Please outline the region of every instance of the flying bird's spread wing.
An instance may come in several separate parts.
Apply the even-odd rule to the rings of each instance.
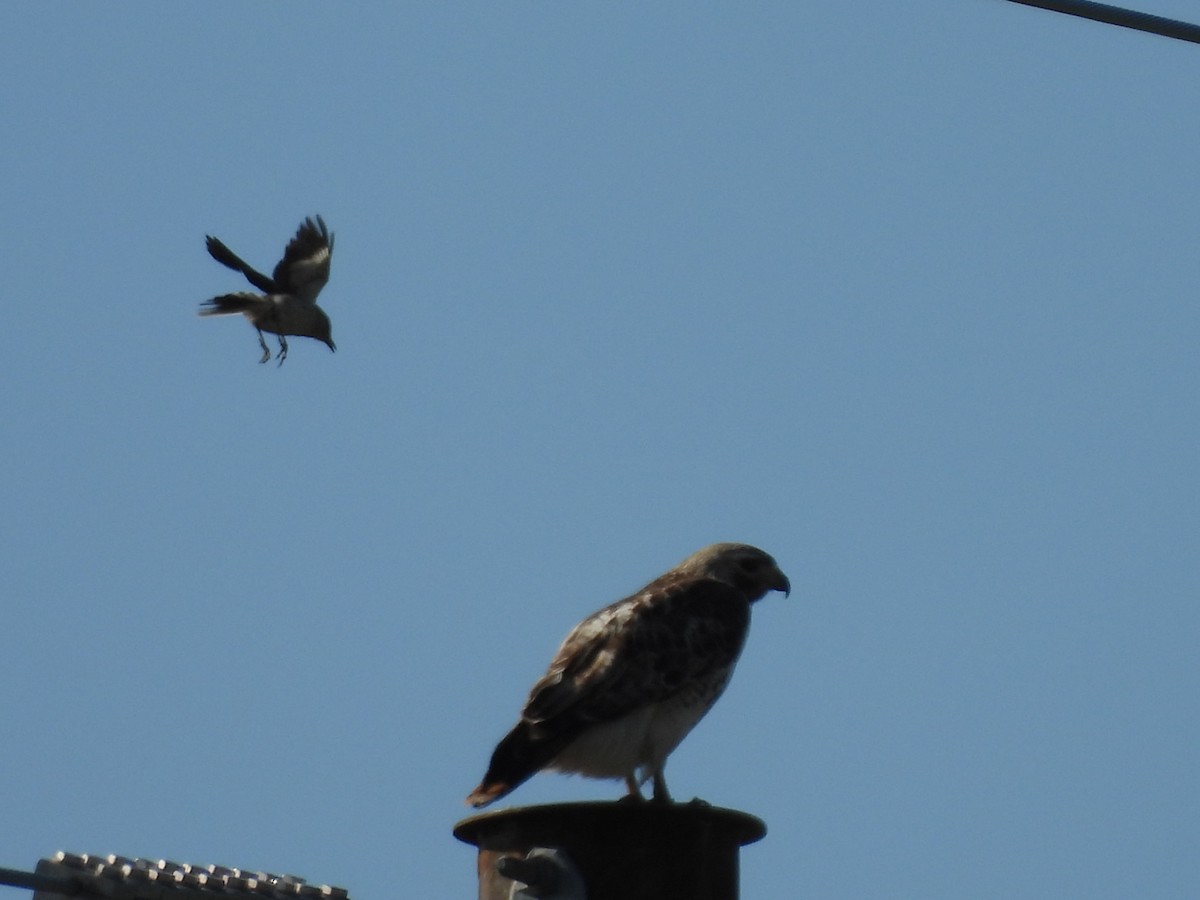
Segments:
[[[307,218],[287,246],[283,258],[275,267],[273,277],[283,292],[293,295],[303,303],[312,304],[329,279],[333,238],[319,214],[314,218]]]
[[[549,768],[597,777],[624,778],[632,796],[640,796],[639,785],[652,776],[655,799],[668,800],[663,768],[667,756],[721,695],[742,649],[749,624],[750,604],[770,590],[790,590],[790,585],[769,555],[747,545],[721,544],[706,548],[635,594],[589,616],[568,634],[546,672],[533,686],[518,723],[496,747],[483,781],[468,798],[470,804],[481,807],[508,793],[538,771]]]
[[[209,253],[215,260],[229,268],[242,273],[253,286],[267,294],[276,294],[281,292],[273,280],[256,270],[235,254],[218,239],[212,236],[206,236],[206,246]]]

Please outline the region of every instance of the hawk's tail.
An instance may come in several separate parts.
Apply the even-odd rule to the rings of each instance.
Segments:
[[[491,758],[488,769],[482,781],[465,800],[468,804],[477,808],[485,806],[506,795],[522,784],[554,758],[561,748],[557,743],[532,737],[528,723],[521,721],[498,744]]]
[[[251,293],[235,293],[212,298],[202,303],[198,314],[202,316],[225,315],[229,314],[244,313],[251,310],[262,301],[262,296]]]

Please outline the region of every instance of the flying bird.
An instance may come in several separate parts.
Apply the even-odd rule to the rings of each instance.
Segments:
[[[701,549],[639,591],[587,617],[567,635],[545,674],[533,685],[517,725],[497,744],[484,778],[466,799],[471,806],[482,807],[504,796],[538,772],[549,769],[599,778],[624,779],[630,798],[642,799],[640,786],[652,778],[654,801],[669,802],[663,767],[667,757],[717,700],[728,682],[747,635],[751,604],[772,590],[790,593],[790,582],[770,555],[744,543],[718,543]]]
[[[229,268],[242,273],[253,286],[264,293],[238,292],[216,297],[201,304],[200,316],[209,316],[242,313],[256,327],[263,355],[259,363],[265,363],[272,357],[263,335],[264,331],[277,335],[280,347],[278,358],[280,366],[288,355],[287,335],[311,337],[323,342],[333,351],[337,350],[331,336],[331,322],[327,315],[316,303],[316,298],[328,280],[334,238],[318,214],[314,219],[306,218],[286,247],[283,257],[275,267],[272,276],[268,277],[251,267],[214,236],[206,236],[207,251],[216,261]]]

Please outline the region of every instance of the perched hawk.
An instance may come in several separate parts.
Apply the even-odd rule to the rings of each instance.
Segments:
[[[256,328],[263,353],[260,363],[266,363],[272,356],[263,336],[264,330],[277,335],[280,343],[279,366],[288,355],[287,335],[304,336],[321,340],[334,352],[336,347],[331,337],[331,323],[326,313],[314,302],[328,280],[334,238],[319,215],[315,219],[307,218],[287,246],[283,258],[276,266],[270,278],[252,268],[215,237],[206,236],[207,250],[216,261],[243,274],[251,284],[266,294],[240,292],[216,297],[201,304],[200,316],[243,313]]]
[[[720,542],[700,550],[637,592],[589,616],[568,634],[544,676],[533,686],[518,723],[497,745],[484,778],[466,800],[477,808],[503,797],[543,768],[601,778],[624,778],[630,796],[641,799],[640,785],[652,777],[654,800],[669,801],[663,770],[666,758],[716,701],[728,682],[746,638],[752,604],[772,589],[790,593],[790,583],[770,555],[750,545]]]

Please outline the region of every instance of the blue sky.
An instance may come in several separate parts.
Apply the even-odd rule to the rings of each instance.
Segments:
[[[0,333],[4,617],[1,866],[25,867],[61,848],[287,871],[349,888],[352,897],[474,896],[474,853],[449,835],[494,746],[569,626],[711,541],[746,540],[773,552],[795,587],[758,605],[748,647],[726,696],[670,760],[671,790],[762,816],[769,836],[743,853],[743,897],[1194,897],[1200,878],[1198,515],[1199,47],[992,0],[853,3],[484,4],[12,5],[0,38],[6,325]],[[197,319],[199,301],[242,286],[204,252],[212,233],[260,268],[271,267],[300,220],[320,212],[338,237],[324,295],[339,352],[298,338],[284,367],[259,366],[254,330],[240,319]],[[523,804],[617,797],[619,785],[540,775],[508,799]],[[1145,1],[1139,9],[1195,20],[1195,4]]]

